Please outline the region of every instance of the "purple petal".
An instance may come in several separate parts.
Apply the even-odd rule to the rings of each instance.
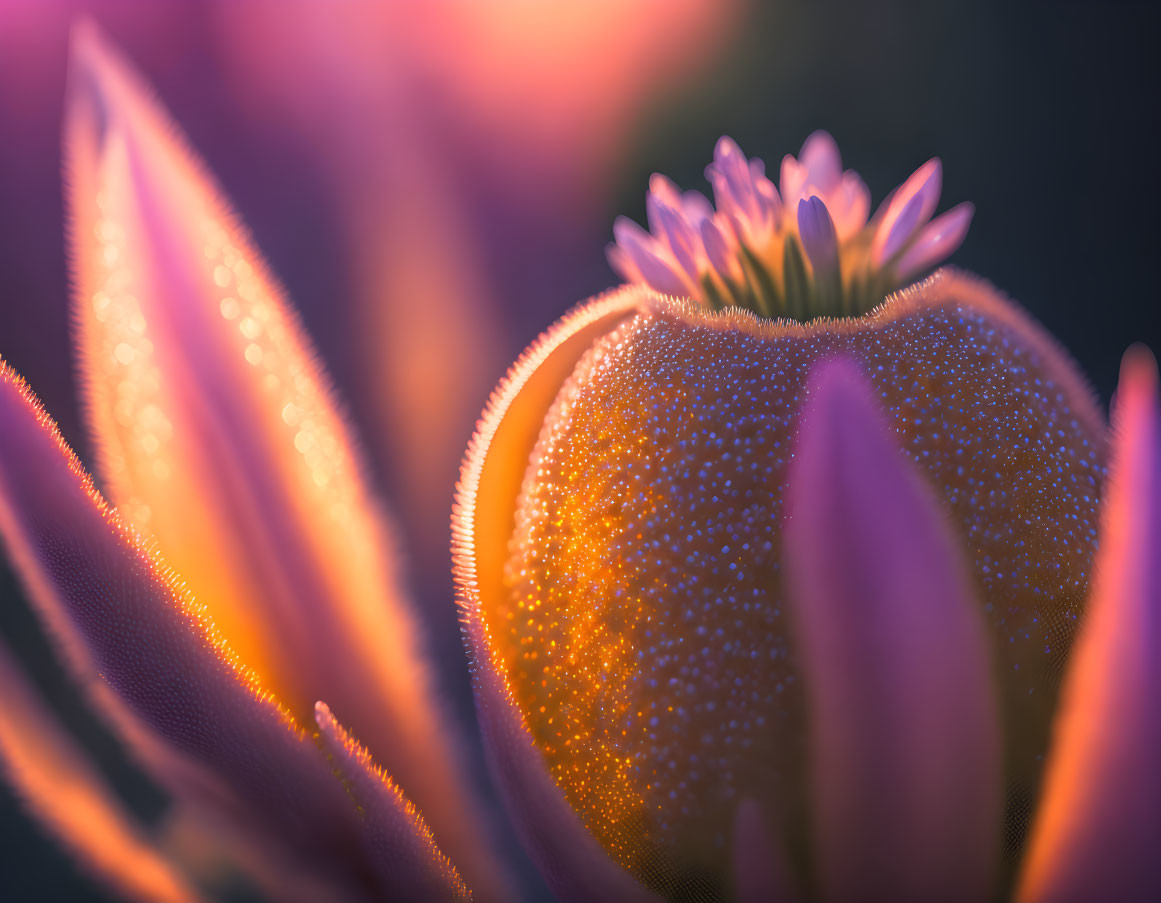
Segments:
[[[797,204],[802,198],[803,190],[809,179],[809,171],[792,155],[786,155],[782,161],[778,188],[783,202],[787,207]]]
[[[930,219],[937,205],[941,191],[941,163],[934,157],[918,169],[894,193],[882,220],[878,225],[872,249],[872,257],[875,267],[882,267],[902,249],[918,229]]]
[[[737,143],[727,136],[722,136],[715,146],[713,163],[709,165],[714,171],[726,178],[733,184],[744,184],[748,181],[749,169],[749,164],[744,154]]]
[[[816,849],[825,899],[972,900],[985,899],[992,888],[995,830],[999,814],[999,754],[995,705],[984,629],[957,543],[935,496],[903,455],[871,389],[854,364],[842,359],[821,363],[814,372],[788,481],[784,560],[807,697],[812,753]]]
[[[663,204],[679,211],[695,230],[702,220],[713,215],[712,206],[707,198],[700,192],[692,190],[683,192],[669,179],[662,174],[654,173],[649,181],[649,193]],[[659,234],[657,227],[650,218],[650,228],[654,235]]]
[[[679,188],[667,177],[659,173],[655,173],[650,177],[648,194],[655,197],[664,204],[672,207],[679,208],[682,202],[682,194]],[[651,231],[656,232],[652,222],[650,222]]]
[[[740,148],[732,139],[723,136],[715,146],[714,162],[707,170],[707,177],[712,172],[717,178],[709,178],[713,185],[718,208],[728,210],[746,221],[756,221],[759,216],[759,210],[753,186],[749,164]]]
[[[824,202],[816,195],[799,202],[797,213],[799,236],[812,266],[818,275],[835,272],[838,267],[838,243],[834,225]]]
[[[711,264],[720,276],[726,279],[738,279],[741,275],[739,262],[735,250],[729,246],[720,229],[710,218],[701,222],[701,236],[704,249]]]
[[[320,742],[357,805],[363,821],[362,840],[379,878],[381,889],[386,898],[402,900],[468,900],[472,896],[452,864],[436,845],[422,817],[395,782],[375,764],[369,752],[338,723],[327,706],[321,702],[316,705],[316,720],[320,733]]]
[[[902,281],[908,281],[933,268],[953,253],[966,237],[974,212],[974,205],[965,201],[937,217],[924,227],[916,240],[900,259],[898,266],[898,278]]]
[[[635,286],[590,301],[566,315],[522,355],[493,395],[464,460],[453,519],[453,551],[458,598],[473,671],[479,719],[492,774],[503,795],[517,832],[557,897],[564,901],[620,900],[658,903],[658,899],[610,859],[567,803],[533,743],[490,650],[480,611],[504,591],[503,570],[515,521],[515,508],[525,470],[546,414],[582,355],[599,339],[650,303],[650,294]]]
[[[251,864],[260,878],[281,883],[280,875],[320,894],[323,887],[357,895],[358,865],[346,852],[359,838],[355,813],[319,753],[251,672],[244,670],[183,583],[106,504],[44,410],[19,377],[0,360],[0,536],[34,604],[80,683],[92,688],[95,701],[154,776],[184,802],[222,829],[248,841]]]
[[[1161,485],[1161,402],[1156,361],[1142,345],[1125,354],[1114,412],[1112,465],[1101,536],[1088,605],[1071,658],[1041,804],[1027,854],[1018,899],[1027,903],[1102,900],[1161,900],[1161,869],[1157,866],[1161,839]]]
[[[109,789],[106,782],[56,720],[0,642],[0,687],[4,696],[0,709],[0,777],[5,778],[28,810],[79,862],[82,869],[119,898],[147,903],[192,903],[202,898],[147,837]]]
[[[837,206],[829,208],[833,219],[840,242],[845,241],[857,233],[866,225],[870,207],[870,191],[860,177],[854,171],[847,171],[843,176],[838,190],[834,195],[841,199]]]
[[[369,482],[361,450],[309,338],[225,199],[150,90],[124,59],[91,27],[78,29],[72,50],[66,132],[76,291],[73,308],[88,422],[109,496],[188,582],[237,652],[300,721],[309,723],[316,699],[328,698],[414,799],[475,887],[488,885],[493,865],[473,788],[463,775],[456,727],[439,699],[397,567],[390,526]]]
[[[614,224],[614,236],[617,243],[640,274],[644,283],[658,292],[679,296],[687,294],[686,285],[677,265],[668,262],[662,259],[658,242],[638,225],[625,217],[618,217]]]
[[[752,799],[744,799],[738,806],[734,824],[732,868],[734,903],[787,903],[794,898],[789,889],[791,884],[789,867],[784,850],[772,831],[759,803]]]
[[[691,279],[696,280],[698,273],[696,254],[697,246],[697,237],[690,225],[676,209],[663,203],[651,194],[647,199],[647,209],[651,223],[657,223],[653,233],[666,244],[679,265]]]
[[[708,199],[699,191],[691,190],[685,192],[683,196],[680,209],[689,223],[695,228],[699,227],[701,222],[713,217],[713,208]]]
[[[606,257],[611,267],[621,278],[625,283],[644,283],[644,279],[637,267],[625,250],[613,241],[606,245]]]
[[[837,144],[831,135],[823,130],[817,130],[808,137],[804,143],[799,155],[799,162],[807,170],[807,180],[823,192],[828,193],[838,185],[842,174],[841,158]]]

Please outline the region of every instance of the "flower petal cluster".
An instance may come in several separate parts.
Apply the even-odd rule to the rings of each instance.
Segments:
[[[806,139],[798,158],[788,154],[782,162],[778,187],[767,177],[762,160],[746,158],[737,144],[726,136],[719,140],[705,175],[712,187],[716,209],[700,191],[681,192],[673,182],[658,173],[651,178],[646,203],[649,232],[623,216],[617,220],[608,254],[611,265],[626,282],[646,285],[661,293],[696,299],[712,307],[741,306],[766,316],[804,320],[819,316],[856,315],[871,309],[887,294],[934,268],[960,245],[966,235],[974,210],[970,203],[961,203],[932,220],[941,193],[941,165],[938,159],[929,160],[892,192],[869,221],[870,192],[855,170],[842,170],[839,149],[830,134],[819,130]]]

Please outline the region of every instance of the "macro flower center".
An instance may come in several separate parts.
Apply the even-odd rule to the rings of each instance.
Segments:
[[[938,158],[928,161],[894,191],[870,219],[870,193],[856,172],[842,169],[838,148],[828,133],[816,132],[807,139],[798,158],[788,154],[782,162],[778,187],[766,175],[762,160],[747,160],[735,142],[721,138],[705,174],[712,187],[716,207],[699,191],[681,191],[663,175],[653,175],[646,201],[649,232],[622,216],[614,226],[615,243],[608,248],[610,264],[627,282],[644,284],[661,293],[692,298],[712,310],[739,306],[767,318],[786,318],[804,322],[821,317],[856,317],[874,308],[890,293],[934,268],[964,240],[972,215],[973,205],[961,204],[932,220],[941,191],[941,166]]]

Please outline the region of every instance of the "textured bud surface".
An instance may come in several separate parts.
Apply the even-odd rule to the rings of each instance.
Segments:
[[[862,318],[801,324],[761,321],[745,313],[718,314],[667,302],[628,320],[593,346],[557,396],[525,474],[506,573],[507,597],[482,614],[495,647],[491,650],[558,785],[590,830],[616,859],[651,884],[672,893],[714,888],[727,860],[730,827],[740,798],[753,797],[784,813],[800,780],[800,686],[783,604],[781,546],[782,492],[812,363],[835,351],[851,356],[869,375],[903,447],[932,481],[960,534],[992,634],[1002,694],[1013,830],[1035,791],[1056,684],[1085,593],[1096,537],[1097,501],[1104,475],[1103,426],[1086,388],[1048,337],[980,283],[955,274],[939,274]]]

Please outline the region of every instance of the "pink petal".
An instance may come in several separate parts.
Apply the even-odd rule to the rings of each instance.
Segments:
[[[1142,345],[1126,353],[1114,410],[1112,466],[1101,537],[1088,606],[1069,666],[1041,803],[1030,843],[1018,898],[1023,901],[1161,900],[1161,765],[1161,427],[1161,402],[1156,361]]]
[[[77,290],[74,311],[89,424],[98,448],[101,473],[115,503],[183,575],[242,658],[302,722],[310,721],[315,700],[325,697],[420,805],[445,846],[478,887],[502,883],[487,852],[488,834],[461,766],[453,729],[434,690],[396,569],[390,529],[367,481],[360,448],[295,313],[218,189],[139,78],[92,28],[80,28],[74,42],[66,129]]]
[[[6,778],[33,816],[77,858],[83,869],[119,898],[150,903],[195,903],[201,897],[145,836],[86,757],[56,721],[0,643],[0,687],[4,696],[0,709],[0,775]]]
[[[630,255],[619,245],[615,242],[611,242],[606,245],[606,256],[611,268],[626,283],[643,283],[644,279]]]
[[[781,165],[778,189],[783,203],[789,211],[796,209],[798,201],[802,199],[803,189],[809,180],[809,171],[791,154],[784,157]]]
[[[682,193],[675,183],[667,177],[659,173],[654,173],[649,179],[649,194],[657,198],[660,202],[676,209],[681,209],[683,204]],[[657,230],[651,221],[650,228],[656,235]]]
[[[452,864],[436,845],[422,817],[395,782],[375,764],[368,751],[345,731],[323,702],[316,705],[316,719],[320,732],[320,741],[359,808],[364,823],[363,840],[380,880],[383,892],[389,899],[408,900],[467,900],[472,896]]]
[[[701,227],[701,237],[704,250],[712,266],[721,277],[738,280],[743,276],[736,248],[731,246],[723,235],[722,231],[712,219],[702,220]]]
[[[924,227],[913,245],[904,253],[898,265],[898,277],[900,281],[906,282],[933,268],[953,253],[965,238],[974,213],[974,205],[965,201],[937,217]]]
[[[841,198],[841,202],[829,208],[833,218],[840,241],[845,241],[855,235],[866,225],[870,207],[870,191],[860,177],[853,171],[847,171],[843,176],[838,190],[832,195]]]
[[[755,184],[755,174],[740,147],[730,138],[722,136],[715,147],[714,161],[705,171],[713,187],[717,208],[739,218],[743,223],[759,224],[766,214],[766,201],[759,199]]]
[[[788,481],[783,559],[804,677],[810,728],[817,865],[824,895],[827,899],[980,900],[991,890],[1000,772],[996,714],[985,633],[965,566],[940,504],[902,452],[868,384],[854,364],[840,358],[815,368]]]
[[[102,498],[44,410],[20,378],[0,362],[0,536],[42,619],[60,645],[77,680],[93,689],[95,699],[145,765],[168,789],[226,832],[240,835],[253,845],[253,864],[262,879],[302,884],[302,893],[329,891],[358,896],[358,871],[347,852],[357,840],[356,815],[312,744],[251,671],[245,669],[178,577]]]
[[[680,208],[686,219],[695,229],[704,221],[713,217],[713,208],[706,196],[699,191],[691,190],[682,195]]]
[[[877,227],[872,246],[872,261],[876,267],[881,268],[900,252],[918,229],[930,219],[937,205],[941,191],[941,163],[934,157],[918,169],[893,194],[882,218]]]
[[[473,670],[479,719],[492,774],[505,797],[509,812],[526,849],[539,865],[551,889],[563,901],[621,900],[657,903],[657,898],[617,865],[589,833],[557,787],[532,739],[489,645],[481,612],[504,592],[503,569],[514,528],[516,502],[527,465],[545,415],[582,355],[600,338],[644,308],[656,297],[634,285],[594,299],[570,312],[524,353],[492,396],[466,455],[453,516],[453,554],[459,604]]]
[[[682,296],[688,293],[680,267],[664,249],[659,241],[626,217],[618,217],[614,224],[614,236],[617,244],[640,274],[645,285],[661,293]]]
[[[684,218],[677,208],[671,207],[661,202],[651,195],[647,200],[647,209],[650,214],[650,222],[658,224],[653,233],[659,238],[663,238],[671,254],[689,277],[696,280],[698,271],[697,248],[697,238],[691,226]]]
[[[823,192],[829,192],[837,186],[841,177],[841,157],[837,144],[832,136],[824,130],[817,130],[806,139],[799,154],[799,162],[807,170],[807,180],[816,186]]]

